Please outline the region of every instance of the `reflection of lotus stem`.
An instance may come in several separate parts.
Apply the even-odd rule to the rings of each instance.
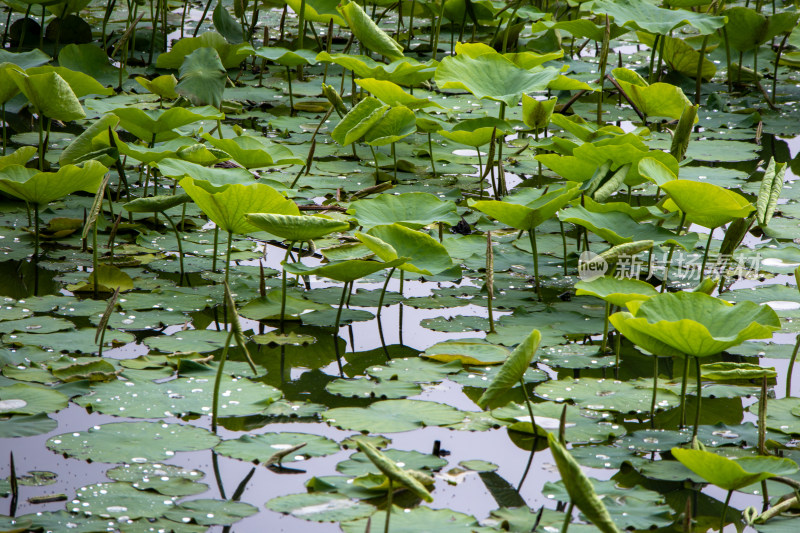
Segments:
[[[621,347],[622,336],[620,332],[616,330],[615,337],[615,356],[614,375],[615,379],[618,379]]]
[[[162,213],[173,229],[176,237],[177,244],[179,256],[179,265],[180,271],[178,285],[181,285],[185,276],[184,263],[184,256],[180,234],[176,226],[171,218],[166,213],[162,211]],[[226,283],[227,281],[227,270],[226,272]]]
[[[290,116],[294,116],[293,95],[291,75],[290,68],[286,65],[286,73],[289,93],[290,107]]]
[[[218,425],[217,425],[219,406],[219,393],[222,375],[227,357],[229,346],[233,336],[232,327],[227,336],[220,360],[215,379],[213,391],[211,428],[212,432],[216,435]]]
[[[377,317],[380,318],[382,310],[383,304],[384,299],[388,284],[391,279],[396,267],[392,267],[387,276],[381,291],[379,299],[377,313]]]
[[[399,341],[400,345],[403,345],[403,305],[401,302],[399,305],[399,321],[398,325],[399,331]],[[399,292],[402,301],[404,289],[404,270],[400,270],[400,285]]]
[[[530,456],[522,477],[519,482],[516,491],[520,491],[529,471],[536,449],[538,434],[536,427],[534,413],[533,415],[532,405],[525,387],[524,374],[520,379],[520,385],[522,388],[526,406],[531,422],[531,428],[534,438]]]
[[[701,366],[699,357],[695,356],[694,358],[695,362],[696,375],[697,393],[697,399],[693,432],[693,439],[697,437],[699,423],[701,410],[702,388]]]
[[[688,355],[684,355],[683,362],[684,360],[681,389],[680,402],[680,429],[684,428],[686,424],[686,396],[688,377],[688,368],[689,362]]]
[[[486,271],[486,282],[488,306],[489,333],[495,333],[493,311],[494,285],[494,261],[493,254],[491,230],[490,229],[487,233]]]
[[[563,272],[565,276],[568,275],[567,260],[567,243],[564,228],[563,222],[559,219],[560,230],[562,242],[563,256]]]
[[[794,366],[800,346],[800,334],[798,334],[796,338],[796,342],[790,360],[787,372],[786,385],[786,389],[785,393],[786,397],[791,397],[791,382],[793,374],[793,370]]]
[[[343,371],[342,367],[338,341],[339,337],[340,321],[341,315],[345,301],[347,300],[353,281],[349,282],[345,282],[343,288],[339,305],[337,311],[334,327],[333,339],[335,352],[340,375],[343,376]]]
[[[534,227],[528,230],[533,257],[534,269],[535,286],[537,294],[538,300],[540,301],[542,300],[541,287],[539,278],[538,263],[538,255],[535,232]]]
[[[700,274],[700,282],[704,281],[705,275],[705,269],[707,262],[707,260],[711,243],[713,237],[713,233],[715,228],[711,228],[709,232],[708,238],[704,252],[702,264]]]
[[[212,448],[211,452],[212,456],[212,465],[216,482],[217,484],[220,496],[223,500],[227,499],[225,494],[223,482],[218,462],[218,457],[216,452]]]
[[[281,302],[281,306],[280,321],[279,330],[282,335],[284,333],[284,329],[286,300],[287,280],[287,276],[285,268],[282,271],[282,279]],[[287,263],[289,258],[290,253],[294,245],[294,241],[291,241],[287,247],[286,253],[284,259],[284,263]]]
[[[427,134],[428,141],[429,153],[431,161],[432,172],[434,178],[438,178],[437,177],[435,166],[434,156],[432,147],[431,134],[429,131]]]
[[[658,371],[659,364],[658,363],[658,356],[654,354],[653,356],[654,360],[653,374],[653,384],[650,413],[650,425],[651,429],[655,429],[655,419],[657,399]]]

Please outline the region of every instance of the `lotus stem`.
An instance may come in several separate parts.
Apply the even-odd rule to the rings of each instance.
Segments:
[[[217,272],[217,265],[218,245],[219,231],[219,227],[215,225],[214,232],[213,247],[212,268],[212,272]]]
[[[384,533],[389,533],[390,519],[391,514],[392,510],[393,496],[393,485],[391,477],[387,477],[388,481],[387,504],[386,515],[384,527]]]
[[[538,300],[542,301],[541,285],[540,284],[538,266],[538,253],[536,241],[535,228],[530,228],[528,231],[533,256],[534,270],[535,286]]]
[[[774,61],[774,65],[772,87],[772,99],[773,105],[777,105],[777,83],[778,69],[782,53],[788,38],[790,34],[786,33],[781,41],[776,54],[776,57]]]
[[[96,299],[98,298],[98,285],[97,272],[98,268],[97,235],[97,220],[95,219],[93,223],[92,241],[92,253],[93,273],[94,277],[93,288],[93,298]]]
[[[567,533],[570,524],[573,511],[575,505],[573,501],[570,501],[565,514],[565,518],[561,529],[561,533]]]
[[[609,318],[611,305],[609,301],[605,302],[604,319],[604,328],[601,343],[601,356],[606,354],[608,335],[609,327]]]
[[[697,437],[701,411],[702,387],[701,366],[699,357],[694,356],[696,373],[697,395],[694,426],[692,435],[693,439]]]
[[[338,342],[340,325],[341,314],[345,303],[349,295],[353,281],[349,282],[345,282],[343,286],[340,302],[338,307],[335,321],[333,337],[335,353],[336,355],[340,376],[343,376],[343,371],[341,363],[341,359]]]
[[[192,37],[197,37],[199,31],[201,27],[210,8],[210,6],[213,0],[208,0],[205,6],[202,14],[193,33]]]
[[[684,363],[683,370],[681,387],[680,408],[680,429],[684,428],[686,424],[686,397],[688,378],[689,355],[684,355],[683,359]]]
[[[648,82],[652,84],[655,80],[655,68],[654,70],[656,53],[659,42],[661,39],[661,34],[654,34],[654,42],[652,46],[650,58],[649,69],[649,78]]]
[[[605,27],[602,46],[599,66],[600,74],[600,89],[598,97],[596,120],[598,126],[602,124],[604,86],[609,49],[610,37],[610,20],[608,15],[605,16]]]
[[[436,18],[436,24],[432,36],[433,41],[431,46],[432,50],[432,59],[437,60],[438,45],[441,26],[442,20],[444,13],[445,2],[441,2],[441,4],[438,15]]]
[[[379,299],[377,313],[376,317],[380,318],[382,310],[383,304],[384,299],[388,285],[394,272],[397,267],[392,267],[387,276],[382,288]]]
[[[519,493],[527,476],[535,454],[538,437],[538,433],[536,429],[535,419],[532,408],[532,405],[525,387],[524,376],[520,378],[520,382],[525,400],[526,407],[531,421],[531,425],[534,438],[530,455],[525,469],[516,489]]]
[[[391,143],[391,154],[393,159],[394,181],[395,185],[398,181],[397,174],[397,160],[395,142]]]
[[[715,228],[709,230],[709,234],[704,252],[702,264],[700,274],[700,282],[704,281],[705,275],[705,269],[707,262],[708,257],[714,230]]]
[[[762,377],[761,389],[758,408],[758,451],[760,455],[767,455],[766,444],[766,427],[767,405],[768,398],[767,393],[767,376]]]
[[[493,310],[494,286],[494,262],[491,231],[490,229],[487,233],[486,270],[487,305],[488,312],[489,328],[488,333],[495,333]]]
[[[563,272],[565,276],[568,275],[567,258],[567,243],[564,228],[563,222],[559,219],[560,232],[562,241],[563,259]]]
[[[40,240],[39,205],[38,203],[34,203],[34,253],[33,257],[34,273],[34,296],[38,296],[38,266],[39,254]]]
[[[289,66],[286,66],[286,74],[288,86],[289,93],[290,109],[290,116],[294,116],[293,95],[292,82],[291,77],[292,79],[291,72]],[[300,68],[298,65],[298,69]]]
[[[696,76],[695,96],[694,103],[698,106],[700,103],[701,98],[702,76],[702,69],[704,61],[707,46],[709,38],[708,34],[704,36],[699,53]]]
[[[522,4],[521,0],[515,3],[515,5],[511,15],[509,19],[505,29],[502,47],[502,52],[504,55],[507,51],[507,46],[509,38],[511,26],[516,17],[516,13]],[[466,15],[466,4],[464,13],[466,17]],[[463,30],[463,21],[462,23],[462,32]]]
[[[230,266],[231,260],[230,260],[232,244],[232,238],[233,232],[228,230],[228,240],[226,250],[226,255],[225,278],[225,284],[229,284],[229,280]]]
[[[786,386],[785,397],[792,397],[791,390],[791,386],[794,366],[797,358],[798,353],[798,349],[800,349],[800,333],[796,337],[796,341],[790,360],[787,371]]]
[[[655,429],[655,420],[657,400],[658,374],[659,363],[658,360],[658,356],[654,354],[653,356],[654,360],[653,375],[653,385],[650,411],[651,411],[650,421],[650,425],[651,429]]]
[[[403,345],[403,304],[401,303],[399,304],[398,315],[399,315],[398,328],[399,335],[398,336],[400,345]],[[404,270],[400,270],[400,282],[399,293],[402,300],[404,289]]]
[[[733,490],[728,490],[726,498],[723,507],[721,515],[720,528],[720,532],[724,531],[724,527],[726,522],[726,516]]]
[[[619,375],[620,357],[622,336],[620,332],[616,330],[615,339],[615,360],[614,373],[615,379],[618,379]]]
[[[211,429],[214,434],[217,434],[219,403],[219,394],[222,376],[230,343],[233,336],[233,330],[231,329],[228,333],[221,356],[214,383],[212,403],[212,410]]]
[[[282,279],[281,302],[281,310],[279,328],[280,333],[283,334],[285,330],[285,312],[286,302],[287,280],[287,276],[285,268],[282,271]],[[287,263],[292,249],[294,245],[294,241],[291,241],[287,247],[287,248],[283,263]]]
[[[3,124],[3,131],[2,136],[3,134],[2,145],[2,156],[6,155],[7,141],[7,126],[6,121],[5,102],[2,105],[2,115],[1,119]]]
[[[162,211],[162,213],[165,218],[172,227],[176,237],[177,244],[179,256],[179,265],[180,271],[178,285],[182,285],[185,276],[184,261],[184,255],[182,245],[182,240],[179,232],[177,227],[171,218],[171,217],[166,214],[167,213]],[[226,272],[226,284],[228,280],[227,277],[227,269]],[[230,243],[230,237],[228,242]],[[230,250],[230,245],[229,246],[229,252]]]
[[[44,154],[44,145],[43,126],[42,121],[43,123],[44,118],[41,111],[37,110],[38,118],[37,122],[38,130],[39,154],[38,168],[41,172],[43,170]]]

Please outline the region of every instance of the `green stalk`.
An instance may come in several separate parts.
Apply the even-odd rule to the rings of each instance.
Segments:
[[[790,360],[787,372],[785,397],[792,397],[791,390],[791,386],[794,366],[797,358],[798,353],[798,349],[800,349],[800,334],[798,334],[796,338],[796,342]]]
[[[217,434],[218,423],[217,425],[219,406],[219,394],[222,376],[230,343],[233,336],[232,328],[228,333],[220,360],[215,379],[213,391],[211,429],[214,434]]]
[[[219,227],[215,225],[214,232],[213,248],[212,267],[212,272],[217,272],[217,261],[218,247]]]
[[[705,269],[709,252],[710,247],[713,236],[713,232],[715,228],[709,230],[709,234],[704,252],[703,258],[700,275],[700,282],[702,282],[705,277]]]
[[[392,267],[387,276],[381,291],[379,299],[377,312],[376,317],[380,318],[382,310],[383,304],[384,299],[388,285],[394,272],[397,267]]]
[[[177,227],[174,223],[170,216],[168,216],[165,212],[161,211],[163,215],[173,229],[175,234],[178,248],[179,256],[179,266],[180,270],[178,286],[182,285],[185,276],[184,261],[184,255],[182,246],[181,237]],[[227,272],[226,274],[226,283],[227,281]]]
[[[706,49],[709,39],[709,35],[705,35],[703,39],[700,49],[696,75],[695,96],[694,100],[696,105],[700,104],[701,95],[702,79],[702,68],[705,56]]]
[[[789,33],[787,33],[782,40],[778,48],[774,65],[773,75],[772,90],[772,95],[773,105],[777,104],[777,81],[778,69],[781,56],[785,45],[789,36]]]
[[[370,144],[369,146],[374,160],[376,173],[376,183],[379,178],[379,168],[377,156],[373,146]]]
[[[541,287],[539,278],[538,263],[538,254],[535,231],[535,228],[530,228],[528,231],[533,257],[534,268],[535,286],[537,294],[538,300],[542,301]]]
[[[41,172],[43,170],[44,152],[44,145],[43,126],[42,122],[44,118],[41,111],[37,110],[38,118],[37,123],[38,129],[39,151],[39,156],[38,167]]]
[[[409,27],[408,35],[407,48],[410,49],[413,36],[414,10],[415,11],[416,0],[412,0],[411,7],[411,11],[408,29]]]
[[[5,101],[2,106],[2,118],[3,128],[2,151],[2,155],[6,155],[7,139],[7,127],[6,122],[5,105]]]
[[[698,428],[699,424],[701,409],[702,389],[701,366],[699,357],[694,356],[696,373],[697,393],[697,399],[693,432],[693,439],[697,437]]]
[[[289,66],[286,66],[286,73],[289,92],[290,108],[290,116],[294,116],[293,97],[292,82],[291,78],[292,78]],[[298,65],[298,69],[300,68]]]
[[[205,6],[202,14],[193,33],[192,37],[197,37],[199,31],[201,27],[210,8],[211,2],[214,0],[208,0]]]
[[[33,257],[34,271],[34,296],[38,296],[38,264],[39,258],[40,236],[39,213],[39,204],[34,202],[34,224],[35,228],[34,239],[34,253]]]
[[[599,67],[600,71],[600,88],[597,106],[596,123],[597,121],[598,126],[602,124],[603,102],[604,86],[607,64],[610,42],[610,20],[607,15],[605,18],[605,29],[604,33]]]
[[[444,1],[441,1],[441,5],[436,21],[435,29],[433,32],[433,42],[431,46],[432,50],[432,57],[435,61],[437,59],[437,55],[439,38],[445,3]]]
[[[651,85],[655,80],[655,68],[654,70],[656,53],[659,42],[661,39],[661,34],[655,34],[653,46],[651,52],[649,67],[649,79],[648,81]]]
[[[391,154],[393,159],[394,169],[394,183],[397,183],[397,157],[396,155],[395,142],[391,143]]]
[[[393,494],[393,486],[391,477],[387,477],[388,481],[387,504],[386,515],[384,527],[384,533],[389,533],[390,519],[391,514],[392,510]]]
[[[429,152],[431,162],[433,177],[436,178],[437,176],[435,165],[434,156],[432,147],[431,134],[430,132],[427,133]]]
[[[567,533],[571,520],[572,515],[574,508],[574,502],[570,501],[569,505],[565,514],[565,518],[561,529],[561,533]]]
[[[759,398],[758,413],[758,453],[761,455],[767,455],[766,442],[766,427],[767,405],[768,400],[767,391],[767,378],[765,375],[762,379],[761,390]]]
[[[605,355],[607,347],[607,342],[609,326],[609,321],[610,309],[611,305],[609,301],[605,302],[604,319],[604,327],[603,334],[601,342],[601,356]]]
[[[486,282],[488,307],[489,333],[496,333],[494,322],[493,308],[494,288],[494,262],[491,230],[486,232],[487,238],[486,267]]]
[[[560,231],[562,240],[563,258],[563,271],[565,276],[568,275],[567,260],[567,243],[564,228],[563,222],[559,219]]]
[[[516,13],[522,4],[521,0],[517,2],[507,23],[504,35],[502,49],[502,53],[505,54],[507,50],[507,46],[510,33],[510,29],[512,24],[516,17]],[[465,7],[465,16],[466,14],[466,5]],[[463,30],[463,21],[462,23],[462,32]]]
[[[618,379],[619,372],[620,358],[621,347],[622,335],[618,330],[615,335],[615,360],[614,373],[615,379]]]
[[[726,518],[727,510],[729,506],[730,500],[732,496],[733,490],[729,490],[726,497],[723,508],[721,516],[720,527],[720,532],[724,531],[724,527],[726,522]]]
[[[341,363],[341,359],[338,342],[340,325],[340,319],[344,304],[350,293],[353,281],[344,283],[339,305],[337,311],[333,336],[334,347],[340,374],[343,375],[343,371]]]
[[[680,400],[680,429],[684,428],[686,424],[686,397],[688,378],[689,355],[684,355],[684,364],[682,378]]]
[[[93,273],[94,277],[93,288],[93,298],[96,299],[98,298],[98,284],[97,273],[98,269],[97,236],[97,220],[95,219],[93,226],[93,234],[92,253]]]
[[[658,369],[659,365],[658,360],[658,356],[654,354],[654,368],[653,383],[651,403],[650,411],[651,411],[650,425],[651,429],[655,429],[655,420],[656,410],[657,396],[658,374]]]
[[[228,240],[226,250],[226,254],[225,277],[225,283],[228,284],[229,282],[230,263],[230,259],[232,244],[232,231],[228,231]]]
[[[282,268],[282,284],[281,305],[281,309],[279,330],[282,335],[284,333],[285,321],[284,315],[285,315],[286,300],[287,282],[287,277],[286,270]],[[290,253],[294,245],[294,241],[291,241],[288,245],[284,259],[284,263],[287,263],[289,258]]]
[[[400,302],[398,311],[399,313],[398,332],[398,336],[400,345],[404,345],[403,340],[403,304]],[[400,270],[400,284],[399,293],[402,299],[404,291],[404,270]]]
[[[519,482],[516,491],[520,491],[530,469],[530,465],[532,464],[532,460],[535,453],[538,435],[536,431],[535,417],[534,416],[532,406],[524,381],[524,376],[520,378],[520,383],[523,393],[527,410],[531,420],[532,429],[534,437],[530,456],[522,477]]]

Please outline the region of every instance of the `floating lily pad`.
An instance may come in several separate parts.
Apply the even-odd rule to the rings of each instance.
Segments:
[[[292,494],[275,498],[267,502],[267,508],[305,520],[321,522],[332,522],[352,520],[369,516],[375,512],[376,508],[371,505],[359,502],[339,494],[311,493],[304,494]]]
[[[474,340],[457,340],[441,342],[432,346],[425,351],[422,356],[439,361],[446,362],[457,360],[466,365],[482,365],[501,364],[507,359],[510,353],[507,348],[478,339]]]
[[[391,518],[391,530],[395,533],[418,533],[424,531],[435,531],[439,533],[462,533],[466,531],[478,530],[478,522],[474,517],[458,512],[447,509],[433,509],[423,506],[411,509],[407,512],[398,508],[393,510]],[[367,521],[363,519],[350,522],[344,522],[340,525],[345,533],[364,533]],[[385,522],[386,518],[385,511],[379,511],[372,516],[372,523],[381,524]]]
[[[420,383],[425,383],[442,381],[449,375],[460,372],[463,367],[459,360],[443,364],[415,357],[411,358],[393,359],[387,364],[368,367],[366,371],[371,376],[381,380],[395,380]]]
[[[187,518],[193,522],[204,526],[219,525],[230,525],[242,519],[257,513],[258,509],[253,505],[243,502],[206,499],[199,499],[183,503],[164,513],[165,517],[177,522],[187,522]]]
[[[103,518],[157,518],[162,516],[175,505],[176,498],[169,497],[155,492],[137,490],[127,483],[114,482],[91,485],[78,489],[75,498],[68,503],[68,510],[75,513],[82,513]]]
[[[300,444],[306,444],[301,448],[279,459],[283,462],[300,461],[313,457],[317,457],[335,453],[340,450],[339,446],[335,441],[318,435],[299,433],[280,432],[282,433],[264,433],[256,435],[244,435],[237,439],[224,441],[215,447],[215,451],[220,454],[244,461],[256,463],[267,462],[276,454]],[[278,461],[274,459],[269,463]]]
[[[567,344],[565,345],[557,345],[545,347],[541,349],[537,357],[538,361],[552,367],[557,368],[583,369],[588,368],[607,368],[615,365],[615,357],[611,355],[602,356],[599,351],[599,347],[591,345],[577,344]]]
[[[421,392],[421,388],[417,384],[400,381],[375,381],[364,378],[357,378],[352,380],[340,379],[335,380],[327,384],[325,389],[332,394],[348,397],[365,398],[391,399],[402,398],[415,395]]]
[[[43,413],[32,415],[16,415],[4,420],[0,420],[0,438],[26,437],[33,436],[49,432],[55,430],[58,425],[57,421],[49,417]]]
[[[197,482],[204,478],[204,473],[197,470],[192,470],[173,465],[157,463],[149,463],[141,464],[135,463],[122,465],[109,470],[105,473],[109,478],[115,481],[131,483],[133,487],[142,490],[152,490],[168,496],[188,496],[204,492],[209,489],[206,484]]]
[[[145,341],[149,348],[163,352],[191,351],[201,353],[210,352],[224,347],[228,332],[207,330],[188,330],[177,332],[171,335],[151,337]],[[230,345],[234,345],[233,340]]]
[[[62,331],[44,334],[28,333],[15,333],[3,335],[2,341],[9,344],[18,345],[31,345],[66,352],[95,353],[99,350],[94,338],[97,331],[93,328],[80,328],[69,331]],[[106,346],[113,343],[118,344],[127,344],[135,341],[135,337],[129,333],[111,330],[106,333],[104,340]]]
[[[83,460],[114,463],[119,462],[142,463],[163,460],[174,456],[175,452],[204,450],[214,447],[220,439],[205,429],[192,426],[151,422],[121,422],[95,426],[87,431],[58,435],[47,440],[47,447],[57,453]]]
[[[547,399],[558,402],[571,401],[583,408],[601,411],[613,411],[625,413],[642,413],[649,412],[652,390],[644,387],[638,387],[630,382],[617,381],[609,379],[580,378],[580,379],[565,378],[561,380],[544,383],[535,388],[535,393]],[[680,405],[679,396],[668,391],[658,390],[657,407],[667,409]]]
[[[437,471],[447,465],[447,461],[434,455],[425,454],[415,451],[408,451],[393,449],[386,449],[382,451],[386,457],[395,462],[399,468],[424,471]],[[350,476],[359,476],[370,473],[377,474],[381,472],[369,459],[363,452],[358,452],[353,454],[350,458],[337,464],[336,470],[341,473]]]
[[[40,413],[49,413],[58,411],[67,407],[68,399],[64,394],[52,389],[20,383],[7,387],[0,387],[0,415],[34,415]]]
[[[454,424],[464,419],[464,413],[450,406],[433,402],[414,400],[385,400],[372,404],[366,408],[334,408],[323,413],[322,418],[330,424],[343,429],[362,431],[373,433],[387,433],[408,431],[422,427]]]

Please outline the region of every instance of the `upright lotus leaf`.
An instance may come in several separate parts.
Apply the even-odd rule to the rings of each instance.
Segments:
[[[195,105],[204,105],[208,104],[218,109],[221,107],[223,94],[227,78],[227,73],[216,50],[210,47],[203,47],[195,50],[186,57],[181,65],[179,72],[179,82],[175,89],[178,94],[186,97]]]
[[[192,108],[174,107],[164,110],[145,110],[132,106],[116,108],[113,113],[119,117],[121,127],[146,142],[159,142],[179,137],[179,133],[172,131],[176,128],[182,127],[200,120],[220,120],[224,118],[224,114],[214,107],[206,106]]]
[[[0,49],[0,63],[10,63],[19,66],[22,70],[29,68],[45,64],[53,59],[40,49],[36,48],[27,52],[21,52],[17,53],[11,52],[5,49]]]
[[[661,187],[678,208],[686,214],[687,221],[709,228],[717,228],[735,219],[746,217],[755,209],[747,199],[737,193],[711,183],[679,179],[663,183]]]
[[[314,275],[328,278],[342,282],[351,282],[385,269],[389,268],[398,267],[410,259],[406,257],[402,257],[393,261],[387,262],[383,262],[367,260],[351,260],[335,261],[315,267],[307,266],[301,263],[284,263],[283,268],[288,273],[302,276],[309,275]]]
[[[259,231],[258,227],[249,222],[245,216],[249,213],[274,213],[296,215],[300,214],[296,204],[268,185],[258,183],[250,185],[233,184],[216,187],[207,182],[187,177],[180,181],[181,186],[198,206],[221,230],[238,234],[242,234]]]
[[[24,74],[24,70],[20,67],[12,63],[6,62],[0,64],[0,105],[4,105],[10,99],[20,92],[20,88],[14,80],[8,73],[9,70],[14,70]]]
[[[660,187],[666,182],[678,179],[677,175],[665,165],[656,159],[650,157],[646,157],[639,160],[638,168],[640,175],[651,181]]]
[[[319,238],[330,233],[349,229],[348,223],[321,216],[303,215],[292,215],[269,213],[251,213],[244,216],[248,222],[259,229],[277,236],[290,242],[307,241]]]
[[[551,118],[552,123],[570,133],[583,142],[593,142],[599,139],[625,135],[625,131],[613,124],[599,126],[593,123],[589,123],[578,115],[568,116],[559,113],[555,113]]]
[[[688,24],[694,28],[702,35],[713,33],[725,24],[725,16],[714,16],[681,9],[675,10],[660,8],[645,0],[594,0],[590,9],[595,13],[601,13],[613,17],[615,24],[645,31],[656,34],[665,35],[676,29]]]
[[[426,275],[432,275],[440,273],[453,266],[452,259],[444,246],[428,234],[408,228],[398,223],[375,226],[369,230],[367,234],[358,232],[354,235],[383,261],[392,261],[400,257],[406,257],[410,258],[408,262],[398,267],[399,269]]]
[[[373,52],[386,57],[392,60],[403,59],[403,47],[393,39],[385,32],[368,16],[357,2],[352,1],[338,8],[338,9],[353,34],[359,41],[365,47]]]
[[[641,43],[651,47],[658,46],[660,51],[662,39],[664,44],[663,49],[663,60],[672,70],[693,78],[697,75],[700,52],[696,50],[688,43],[682,39],[664,35],[658,36],[659,42],[655,43],[656,37],[652,34],[637,31],[637,37]],[[717,70],[715,63],[703,55],[701,70],[701,76],[703,80],[708,81],[714,76]],[[709,45],[705,50],[709,52],[713,49]]]
[[[332,62],[352,71],[357,77],[384,80],[388,80],[403,86],[414,86],[427,80],[434,76],[438,62],[431,60],[423,64],[412,58],[406,57],[393,61],[387,65],[376,61],[368,56],[337,53],[331,54],[323,51],[318,54],[316,60],[322,62]]]
[[[355,440],[360,451],[364,453],[371,462],[386,476],[393,482],[407,488],[417,496],[427,502],[432,502],[433,498],[429,492],[421,482],[408,472],[404,470],[394,461],[385,455],[372,444],[361,438],[356,438]]]
[[[130,201],[122,206],[129,212],[145,213],[162,212],[174,207],[181,205],[191,200],[190,196],[184,193],[179,194],[174,194],[162,195],[140,198]]]
[[[553,217],[558,210],[562,208],[571,200],[579,194],[578,185],[574,184],[545,193],[532,201],[525,204],[515,203],[513,195],[502,201],[491,200],[485,201],[470,201],[470,206],[494,218],[505,225],[522,230],[530,230]]]
[[[792,459],[769,456],[755,456],[730,459],[709,451],[692,449],[672,448],[671,452],[674,457],[685,466],[712,484],[729,491],[739,490],[743,488],[773,477],[790,475],[798,471],[798,466]]]
[[[461,120],[449,130],[443,129],[438,129],[437,133],[442,136],[448,139],[468,146],[472,146],[477,148],[490,142],[493,136],[498,137],[512,132],[513,128],[507,121],[492,117],[483,117],[479,118]]]
[[[38,150],[36,146],[23,146],[4,156],[0,156],[0,170],[4,169],[7,167],[15,165],[25,166],[28,161],[35,155]]]
[[[112,65],[112,61],[107,52],[95,44],[91,43],[83,44],[69,44],[60,50],[58,54],[58,64],[73,71],[88,74],[98,82],[104,86],[117,85],[120,73],[119,68]],[[122,74],[124,79],[128,77],[127,71],[123,69]],[[100,94],[113,94],[113,89],[111,91]]]
[[[204,181],[218,187],[234,184],[251,185],[255,183],[255,177],[251,172],[239,167],[228,168],[208,167],[173,157],[166,157],[158,161],[158,167],[163,175],[179,181],[186,177],[192,177],[198,181]],[[274,181],[262,179],[260,183],[267,182],[278,185]]]
[[[83,72],[77,71],[62,66],[42,65],[44,66],[30,68],[25,71],[30,76],[42,74],[56,73],[68,84],[77,98],[82,98],[88,95],[100,95],[109,96],[115,93],[112,89],[104,86],[93,77]]]
[[[621,531],[615,524],[605,505],[597,494],[591,481],[584,473],[580,465],[552,433],[548,433],[548,443],[560,475],[571,501],[595,527],[604,533],[621,533]]]
[[[157,95],[161,98],[172,99],[178,98],[178,94],[175,89],[178,82],[174,75],[169,74],[167,75],[162,75],[150,80],[141,76],[135,78],[137,82],[150,92]]]
[[[538,130],[546,128],[549,123],[557,102],[557,98],[553,98],[541,101],[524,94],[522,95],[522,115],[523,121],[529,129]]]
[[[575,284],[576,296],[587,295],[594,296],[620,308],[632,300],[646,300],[659,294],[650,284],[637,279],[625,278],[619,278],[612,276],[603,276],[590,281],[580,281]]]
[[[771,157],[762,179],[756,206],[758,224],[763,228],[767,226],[772,218],[778,202],[783,186],[787,163],[776,163]]]
[[[179,69],[186,57],[199,48],[210,47],[216,50],[225,69],[230,69],[236,67],[247,57],[253,53],[253,48],[249,43],[229,44],[223,36],[213,31],[208,31],[197,37],[188,37],[181,39],[172,45],[170,51],[159,55],[156,62],[156,67],[164,69]]]
[[[796,27],[800,13],[789,11],[775,14],[770,17],[765,16],[751,8],[736,6],[725,10],[724,14],[727,19],[725,26],[727,34],[727,41],[731,47],[741,52],[752,50],[780,35],[790,32]]]
[[[302,65],[312,65],[318,62],[316,58],[317,54],[309,50],[302,49],[293,51],[285,48],[271,47],[262,47],[255,50],[254,55],[287,67],[296,67]]]
[[[83,166],[69,165],[64,165],[56,172],[41,172],[18,165],[8,166],[0,172],[0,191],[21,199],[38,206],[42,206],[77,191],[96,193],[108,169],[97,161],[88,161]]]
[[[672,84],[660,82],[649,85],[641,76],[629,69],[622,67],[613,69],[612,73],[617,82],[634,104],[645,117],[663,117],[675,119],[679,119],[685,107],[692,105],[680,88]]]
[[[587,19],[576,19],[572,20],[561,20],[557,21],[549,20],[538,20],[532,24],[531,29],[534,34],[544,31],[551,30],[558,30],[565,31],[576,37],[582,37],[593,41],[602,42],[604,38],[605,30],[604,25],[599,25]],[[614,40],[631,30],[613,23],[610,27],[610,39]]]
[[[487,388],[476,403],[482,409],[501,407],[495,402],[514,387],[519,384],[525,373],[529,370],[531,362],[541,341],[541,335],[539,331],[534,329],[527,338],[514,349],[497,372]]]
[[[36,111],[51,119],[60,120],[66,122],[86,117],[83,108],[68,83],[57,73],[53,71],[41,74],[29,75],[9,68],[5,73],[11,77]]]
[[[388,110],[384,116],[367,131],[364,137],[365,142],[372,146],[382,146],[396,142],[416,132],[416,118],[414,112],[404,106],[397,106]]]
[[[372,78],[356,79],[356,84],[370,93],[375,97],[385,104],[392,106],[404,106],[412,110],[421,109],[427,107],[432,107],[443,108],[440,104],[432,100],[422,98],[418,98],[406,92],[397,84],[391,81]]]
[[[348,211],[362,227],[368,229],[374,226],[385,224],[398,223],[413,229],[417,229],[436,222],[442,222],[451,225],[457,224],[461,218],[457,215],[456,205],[451,201],[441,200],[432,194],[423,192],[413,192],[398,194],[382,194],[374,198],[354,201],[350,205]]]
[[[76,163],[99,149],[95,142],[96,137],[103,135],[108,138],[108,128],[115,129],[121,120],[116,115],[109,113],[99,118],[90,125],[63,150],[59,158],[59,165],[73,164]],[[109,156],[106,161],[110,165],[113,161]],[[109,145],[106,143],[102,143],[103,148]]]
[[[440,89],[464,89],[478,98],[502,102],[509,106],[515,106],[523,94],[545,90],[550,82],[559,76],[559,71],[551,66],[537,71],[530,71],[519,67],[510,60],[499,53],[490,54],[486,53],[473,58],[463,54],[445,57],[436,70],[435,80]]]
[[[681,292],[677,293],[663,293],[644,301],[631,301],[628,305],[632,312],[619,312],[611,315],[610,320],[616,329],[637,345],[659,356],[680,356],[687,355],[702,357],[718,354],[749,339],[771,338],[773,332],[781,328],[780,321],[776,313],[768,306],[746,301],[735,305],[703,293]]]
[[[260,168],[279,165],[304,164],[303,160],[299,158],[287,147],[272,141],[262,136],[239,135],[235,137],[220,139],[205,132],[202,137],[216,148],[224,151],[245,168]]]
[[[348,112],[334,129],[331,133],[331,137],[342,146],[346,146],[356,141],[366,134],[389,110],[390,106],[383,104],[374,97],[367,97],[361,101]]]
[[[763,367],[757,364],[737,362],[719,362],[701,365],[701,374],[703,378],[718,381],[740,380],[769,379],[775,379],[778,375],[774,367]]]
[[[337,8],[341,0],[286,0],[286,4],[290,6],[294,12],[299,14],[303,4],[305,7],[305,19],[312,22],[321,22],[327,24],[332,20],[336,24],[340,26],[346,26],[347,22],[342,17]]]

